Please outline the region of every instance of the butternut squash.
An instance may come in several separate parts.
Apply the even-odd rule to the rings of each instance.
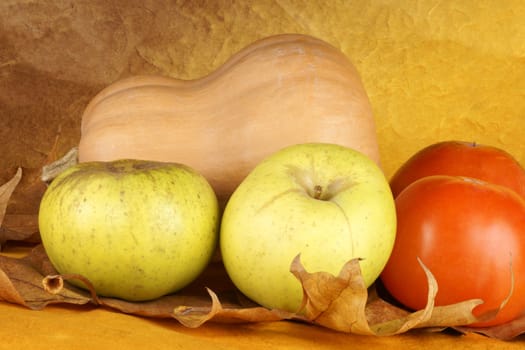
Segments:
[[[310,142],[326,142],[344,145],[361,151],[379,163],[379,154],[374,120],[370,103],[357,71],[344,54],[324,41],[301,34],[281,34],[257,41],[234,55],[213,73],[195,80],[182,80],[161,76],[133,76],[114,83],[101,91],[88,105],[83,113],[79,149],[79,162],[130,158],[185,163],[205,176],[214,188],[220,201],[224,203],[236,187],[253,167],[265,157],[281,148],[292,144]]]

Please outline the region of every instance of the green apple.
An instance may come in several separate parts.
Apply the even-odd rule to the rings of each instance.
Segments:
[[[64,171],[50,184],[41,201],[39,213],[39,224],[42,241],[51,262],[61,274],[81,274],[91,282],[98,294],[132,301],[149,300],[177,291],[190,283],[204,270],[213,254],[218,241],[219,209],[215,193],[204,177],[188,167],[180,164],[133,160],[118,160],[110,162],[91,162],[78,164]],[[85,287],[81,282],[73,282],[78,286]]]
[[[258,164],[237,188],[226,205],[222,220],[220,235],[220,247],[225,268],[233,282],[242,293],[262,306],[296,312],[301,304],[303,295],[300,283],[290,272],[291,261],[299,254],[303,265],[309,272],[322,271],[338,275],[344,264],[353,258],[362,258],[360,265],[366,286],[372,285],[383,269],[392,251],[395,239],[396,225],[395,203],[387,180],[382,171],[372,160],[355,150],[338,145],[323,143],[297,144],[280,150]]]

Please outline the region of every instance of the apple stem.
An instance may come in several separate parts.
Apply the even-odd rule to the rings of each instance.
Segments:
[[[321,185],[315,185],[314,187],[314,191],[313,196],[315,199],[319,199],[321,198],[323,189]]]
[[[63,171],[72,166],[78,163],[78,147],[73,147],[68,153],[61,158],[49,164],[43,166],[42,170],[41,179],[44,182],[49,183]]]

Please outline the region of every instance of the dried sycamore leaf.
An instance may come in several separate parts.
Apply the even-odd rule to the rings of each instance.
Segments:
[[[18,168],[15,175],[6,183],[0,186],[0,223],[2,222],[6,211],[9,200],[16,187],[20,181],[22,177],[22,169]]]
[[[54,294],[47,293],[43,285],[43,275],[33,263],[31,258],[27,258],[18,259],[0,256],[0,299],[5,301],[22,305],[32,309],[39,310],[52,303],[62,303],[85,304],[90,301],[89,297],[82,291],[72,288],[62,290]]]
[[[246,322],[266,322],[284,320],[294,320],[314,324],[342,332],[381,336],[403,333],[416,328],[436,330],[452,327],[461,332],[475,332],[501,339],[511,339],[525,332],[525,316],[508,324],[484,329],[463,326],[479,320],[473,316],[472,311],[482,301],[471,300],[451,305],[435,307],[433,302],[437,292],[437,284],[430,271],[421,263],[428,279],[429,289],[427,306],[422,310],[410,312],[393,305],[380,297],[374,288],[366,289],[359,268],[359,261],[355,259],[348,262],[337,276],[322,272],[310,273],[305,270],[298,257],[292,262],[291,271],[301,282],[304,290],[304,301],[301,313],[296,314],[278,310],[269,310],[250,301],[236,290],[227,275],[222,264],[212,263],[199,279],[180,292],[150,301],[142,302],[131,302],[119,299],[97,296],[93,288],[87,291],[73,287],[67,281],[71,279],[79,279],[89,286],[90,282],[81,275],[58,275],[49,260],[42,245],[38,245],[28,256],[21,259],[0,256],[0,300],[20,304],[33,309],[41,309],[51,303],[65,303],[102,305],[129,314],[160,318],[174,318],[187,327],[198,327],[207,322],[233,323]]]
[[[379,296],[378,290],[378,284],[375,284],[369,288],[368,294],[368,298],[366,308],[366,314],[367,320],[369,324],[378,324],[387,320],[398,319],[406,317],[410,312],[403,308],[396,306]]]
[[[354,259],[345,264],[338,277],[325,272],[309,273],[302,266],[297,256],[292,263],[291,270],[302,284],[304,296],[304,313],[307,319],[322,326],[339,331],[365,335],[390,335],[405,332],[428,320],[432,314],[433,303],[437,289],[435,281],[429,273],[429,295],[426,309],[413,313],[405,313],[401,316],[395,307],[395,318],[387,320],[383,317],[393,313],[384,312],[382,319],[378,317],[376,309],[367,309],[368,297],[368,292],[361,275],[358,259]],[[370,324],[367,313],[374,310],[376,324]],[[383,304],[383,310],[389,310],[389,304]],[[377,303],[371,305],[377,306]]]
[[[369,298],[367,289],[361,276],[358,259],[353,259],[345,265],[338,276],[334,276],[325,272],[311,273],[306,272],[300,262],[299,257],[295,257],[290,270],[302,283],[304,295],[303,311],[307,319],[325,327],[340,331],[366,335],[374,335],[383,336],[403,333],[415,328],[451,326],[468,324],[477,320],[472,314],[472,309],[482,301],[476,300],[470,300],[465,302],[443,307],[435,307],[434,302],[437,291],[437,283],[430,271],[420,262],[428,281],[428,294],[426,307],[422,310],[410,313],[378,299],[376,295]]]
[[[0,247],[6,241],[10,239],[10,230],[3,230],[3,223],[8,204],[12,194],[19,183],[22,177],[22,169],[18,167],[16,174],[6,183],[0,186]]]
[[[211,298],[211,306],[204,306],[200,307],[190,306],[178,306],[173,311],[173,317],[178,320],[181,324],[191,328],[195,328],[200,326],[206,322],[211,321],[225,323],[268,322],[289,319],[303,319],[292,313],[279,310],[270,310],[266,308],[255,305],[247,307],[241,305],[237,302],[233,303],[226,303],[219,301],[219,297],[212,290],[207,288],[208,293]]]
[[[374,335],[393,335],[403,333],[415,328],[421,328],[421,325],[428,321],[433,314],[435,297],[437,293],[437,283],[435,279],[428,269],[421,263],[428,281],[428,290],[427,303],[424,309],[406,315],[406,316],[399,318],[389,319],[382,322],[379,322],[370,326]]]
[[[29,242],[36,243],[40,242],[40,238],[38,230],[38,213],[30,214],[10,214],[6,213],[3,221],[1,231],[3,229],[6,240],[19,241],[24,241]]]
[[[301,283],[303,288],[303,302],[302,311],[307,319],[314,323],[339,331],[363,334],[372,334],[366,319],[365,309],[367,300],[367,290],[360,273],[359,260],[354,258],[345,265],[337,277],[325,272],[308,273],[301,264],[298,255],[293,261],[290,270]]]
[[[525,334],[525,311],[523,315],[514,320],[504,324],[490,327],[473,327],[465,326],[453,327],[457,330],[464,333],[479,333],[491,337],[504,340],[510,340],[522,334]],[[478,321],[484,321],[489,320],[496,316],[499,311],[505,306],[514,292],[515,280],[512,268],[512,260],[510,264],[511,276],[511,285],[507,297],[505,298],[497,309],[488,311],[478,317]]]
[[[154,318],[169,318],[173,317],[173,311],[177,306],[184,305],[192,305],[198,307],[210,307],[209,299],[199,293],[194,295],[185,292],[181,292],[176,294],[164,296],[160,298],[151,301],[135,302],[130,302],[120,299],[104,297],[100,298],[101,304],[111,308],[125,313]]]
[[[3,192],[0,201],[0,206],[4,206],[3,216],[3,220],[0,219],[0,244],[7,241],[22,241],[36,243],[40,242],[40,238],[38,230],[38,211],[41,198],[47,187],[40,179],[40,169],[17,168],[15,176],[3,186],[10,185],[11,189],[10,194]],[[3,171],[0,177],[4,177],[15,169]],[[12,181],[16,179],[16,183]]]
[[[60,128],[57,132],[53,146],[47,155],[43,163],[43,168],[17,168],[17,173],[6,185],[10,191],[0,191],[0,244],[6,241],[21,241],[34,243],[38,243],[41,241],[38,228],[38,212],[41,199],[47,188],[47,184],[43,179],[50,181],[61,170],[68,167],[76,161],[76,148],[71,149],[67,154],[58,160],[58,145],[62,134]],[[0,178],[7,178],[15,169],[6,169],[0,172]]]
[[[258,322],[279,320],[290,316],[277,311],[273,312],[263,308],[247,300],[235,290],[221,264],[211,264],[199,279],[189,286],[178,293],[162,297],[151,301],[139,302],[131,302],[119,299],[97,296],[89,281],[80,275],[61,275],[54,269],[45,252],[43,246],[39,245],[32,250],[29,255],[21,259],[0,256],[0,300],[23,305],[32,309],[41,309],[51,303],[63,303],[103,305],[128,314],[133,314],[147,317],[166,318],[174,317],[189,327],[195,327],[211,319],[221,322]],[[90,287],[88,291],[81,290],[66,282],[73,279],[80,280]],[[205,287],[209,284],[218,294]],[[217,301],[221,298],[222,304]]]
[[[173,317],[187,327],[196,328],[209,321],[228,323],[276,321],[293,317],[293,314],[279,311],[272,311],[247,301],[243,301],[243,297],[234,291],[220,293],[221,303],[218,295],[209,288],[202,286],[199,291],[195,291],[196,285],[174,294],[165,296],[151,301],[131,302],[120,299],[97,296],[93,287],[89,281],[80,275],[53,275],[44,277],[44,288],[54,294],[59,293],[68,288],[63,281],[74,279],[82,281],[88,288],[93,303],[106,306],[126,313],[149,317],[161,318],[166,317]],[[206,296],[200,291],[206,291]]]
[[[4,268],[5,263],[0,256],[0,300],[6,301],[8,302],[22,305],[26,305],[24,298],[20,294],[15,286],[12,282],[10,276],[4,271],[5,267]]]
[[[93,290],[87,291],[76,288],[66,282],[71,279],[79,279],[90,285],[89,281],[79,275],[59,275],[49,260],[42,245],[38,245],[25,258],[15,258],[0,256],[0,300],[22,305],[35,310],[41,309],[52,303],[85,304],[89,303],[107,306],[123,312],[152,317],[171,317],[173,308],[181,303],[192,299],[187,297],[171,297],[161,298],[150,302],[134,303],[116,299],[98,297]],[[208,302],[207,298],[197,297],[204,300]]]
[[[453,328],[463,333],[478,333],[490,337],[502,340],[511,340],[525,333],[525,312],[522,316],[510,322],[506,323],[502,325],[481,328],[463,327],[455,327]]]

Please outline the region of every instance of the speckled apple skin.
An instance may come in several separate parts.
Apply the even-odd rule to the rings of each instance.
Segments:
[[[218,240],[219,209],[215,194],[204,177],[184,165],[133,160],[120,160],[112,162],[99,162],[81,163],[66,170],[53,181],[44,194],[39,210],[39,224],[43,245],[53,265],[62,274],[81,274],[90,280],[98,294],[135,301],[153,299],[177,291],[192,282],[204,269],[212,256]]]

